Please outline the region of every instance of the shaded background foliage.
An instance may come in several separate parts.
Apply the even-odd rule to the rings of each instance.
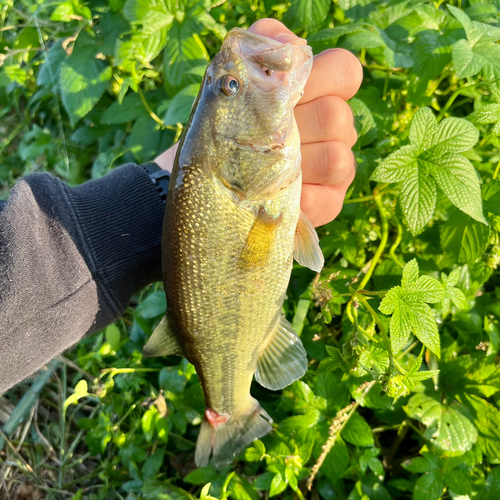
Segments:
[[[350,104],[356,119],[358,173],[339,219],[319,229],[326,265],[320,276],[296,265],[284,310],[307,348],[310,364],[306,377],[277,393],[255,385],[252,390],[275,421],[275,431],[244,451],[231,468],[194,468],[193,453],[204,404],[194,367],[176,357],[143,361],[140,350],[167,307],[159,283],[138,294],[122,319],[54,361],[26,387],[17,388],[0,398],[0,498],[146,499],[215,498],[244,500],[270,497],[363,500],[415,499],[497,500],[500,496],[499,264],[500,218],[500,4],[498,0],[443,1],[405,0],[293,0],[289,2],[203,0],[20,1],[2,0],[0,9],[0,194],[5,198],[17,178],[35,171],[48,171],[74,185],[104,175],[120,163],[148,161],[179,139],[207,64],[232,26],[247,27],[261,17],[275,17],[308,40],[316,53],[335,46],[356,52],[364,67],[364,85]]]

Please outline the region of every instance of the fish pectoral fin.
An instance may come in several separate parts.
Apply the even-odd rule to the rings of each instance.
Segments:
[[[276,326],[269,343],[258,359],[255,377],[258,382],[263,386],[272,390],[278,390],[283,388],[302,377],[305,373],[307,369],[307,355],[302,343],[289,322],[282,315]]]
[[[144,347],[143,352],[143,357],[151,357],[173,355],[183,355],[181,347],[177,339],[171,330],[168,321],[167,316],[164,316]]]
[[[301,210],[299,220],[297,225],[294,243],[294,259],[301,265],[307,267],[316,272],[321,272],[324,265],[324,257],[319,244],[319,239],[315,229],[311,223]]]
[[[266,265],[273,245],[278,227],[282,220],[282,214],[274,219],[262,206],[251,228],[240,258],[240,266],[246,268],[261,268]]]

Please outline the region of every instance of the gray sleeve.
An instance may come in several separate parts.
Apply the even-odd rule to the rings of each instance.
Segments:
[[[39,207],[28,184],[22,180],[17,185],[10,198],[9,204],[0,214],[0,393],[40,368],[52,358],[74,344],[91,328],[98,308],[97,287],[86,264],[66,230],[58,221],[48,218]]]
[[[71,188],[49,174],[34,174],[17,183],[4,207],[0,207],[0,394],[42,367],[51,359],[79,341],[86,333],[95,331],[109,324],[123,313],[132,295],[150,283],[161,279],[160,253],[161,249],[161,230],[164,205],[148,175],[137,165],[126,165],[115,170],[104,178]]]

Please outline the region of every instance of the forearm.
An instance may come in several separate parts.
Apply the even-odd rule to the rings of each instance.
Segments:
[[[117,169],[103,179],[89,182],[76,188],[70,188],[48,174],[35,174],[18,183],[12,193],[7,205],[0,212],[0,392],[4,391],[41,367],[52,358],[77,342],[84,334],[101,328],[116,319],[126,307],[131,295],[149,283],[161,279],[160,248],[163,204],[150,179],[138,166],[129,165]]]

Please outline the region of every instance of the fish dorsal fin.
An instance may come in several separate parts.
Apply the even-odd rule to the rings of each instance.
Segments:
[[[173,355],[183,355],[181,347],[177,339],[171,330],[168,321],[167,316],[164,316],[144,347],[143,352],[143,357],[151,357]]]
[[[258,382],[263,386],[272,390],[278,390],[283,388],[302,377],[307,369],[307,355],[302,343],[289,322],[281,315],[271,336],[271,340],[258,359],[255,377]]]
[[[262,206],[251,228],[241,255],[241,267],[252,268],[259,268],[264,267],[267,263],[272,246],[274,242],[277,230],[282,220],[282,214],[274,219],[268,212]]]
[[[301,265],[307,267],[316,272],[321,272],[324,265],[324,257],[321,250],[318,237],[315,229],[311,223],[301,210],[299,220],[297,225],[294,243],[294,259]]]

